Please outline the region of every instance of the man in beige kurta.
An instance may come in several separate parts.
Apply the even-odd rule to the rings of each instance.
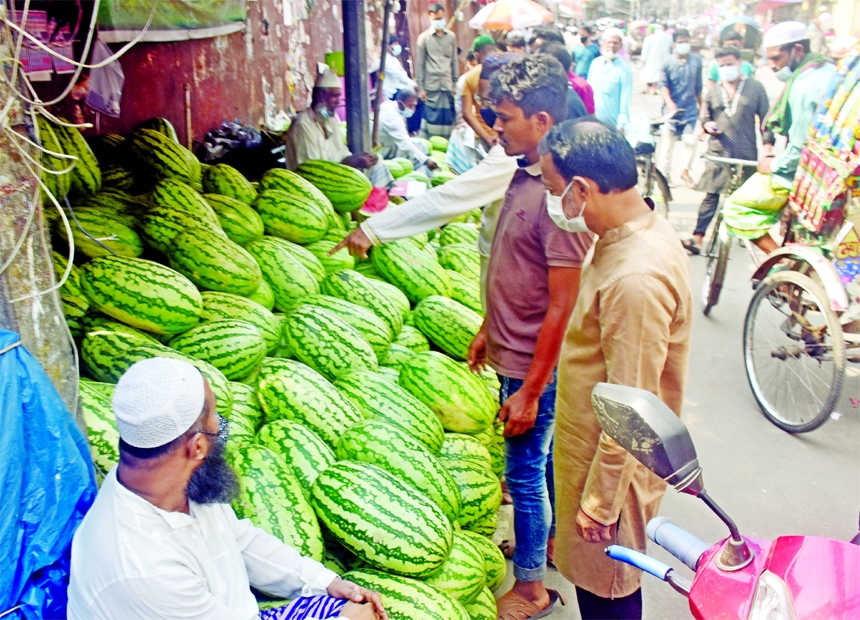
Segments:
[[[549,193],[562,196],[562,213],[552,218],[561,226],[573,230],[583,223],[599,237],[583,269],[580,292],[566,335],[559,361],[555,452],[558,531],[554,561],[564,576],[575,584],[583,618],[634,617],[626,614],[638,604],[641,615],[640,571],[605,556],[606,544],[615,543],[645,552],[645,525],[656,515],[667,484],[637,462],[600,429],[591,404],[591,391],[599,381],[644,388],[655,394],[677,414],[681,414],[691,341],[692,311],[688,258],[673,227],[635,190],[636,170],[634,151],[618,131],[591,119],[563,123],[548,135],[543,146],[542,171]]]

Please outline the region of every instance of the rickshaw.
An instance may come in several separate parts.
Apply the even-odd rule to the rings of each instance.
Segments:
[[[742,49],[741,54],[742,60],[755,64],[756,55],[761,44],[762,36],[761,27],[756,20],[748,16],[741,15],[731,17],[722,22],[718,29],[717,47],[721,47],[724,43],[729,32],[732,30],[739,32],[743,37]]]

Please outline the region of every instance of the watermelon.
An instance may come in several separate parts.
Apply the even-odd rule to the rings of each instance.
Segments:
[[[479,281],[481,274],[481,260],[480,255],[477,249],[474,245],[463,243],[453,243],[441,248],[438,259],[441,265],[446,269],[458,272],[474,281]]]
[[[358,261],[354,270],[368,278],[379,280],[383,280],[383,277],[375,267],[371,261]]]
[[[475,437],[468,435],[457,433],[446,433],[444,442],[439,453],[439,457],[443,459],[449,459],[458,462],[464,462],[468,461],[489,469],[491,468],[491,458],[489,449]]]
[[[455,461],[446,459],[442,460],[459,487],[461,495],[461,510],[458,516],[458,521],[463,529],[469,530],[473,524],[479,523],[490,515],[494,518],[502,502],[502,489],[499,479],[487,468],[469,461]]]
[[[479,595],[485,585],[484,559],[483,555],[469,538],[460,532],[454,532],[451,554],[441,569],[429,577],[424,579],[425,582],[443,591],[456,600],[465,605],[474,601]]]
[[[319,519],[342,543],[372,566],[406,576],[425,577],[438,570],[450,554],[452,545],[452,527],[445,515],[434,503],[394,476],[375,466],[352,461],[341,461],[329,467],[317,477],[311,492],[311,502]]]
[[[396,384],[399,380],[399,370],[389,367],[381,366],[378,373],[381,377],[391,382]]]
[[[393,343],[386,352],[380,363],[386,367],[393,368],[399,371],[403,364],[407,362],[410,358],[414,356],[415,352],[405,347]]]
[[[291,311],[304,297],[319,293],[319,284],[316,278],[289,251],[267,237],[248,243],[245,248],[257,261],[267,282],[272,289],[275,299],[275,308],[284,311]]]
[[[470,345],[482,326],[483,322],[482,316],[451,298],[433,295],[423,299],[415,308],[413,318],[416,327],[432,342],[451,357],[463,360],[467,359]]]
[[[38,131],[39,144],[48,151],[61,154],[65,154],[56,133],[51,124],[45,117],[40,114],[35,115]],[[65,199],[71,188],[71,176],[69,172],[59,175],[42,170],[41,179],[50,193],[60,202]],[[41,153],[41,163],[45,168],[55,171],[64,170],[74,163],[73,160],[51,156],[46,153]],[[47,206],[49,202],[45,195],[46,188],[42,188],[43,203]]]
[[[261,279],[260,285],[255,292],[247,296],[247,298],[259,304],[271,312],[274,307],[274,294],[271,288],[265,279]]]
[[[326,277],[326,272],[323,265],[317,257],[305,248],[299,245],[278,237],[272,237],[270,236],[265,238],[288,252],[303,266],[311,273],[319,283]]]
[[[497,605],[494,596],[489,588],[483,587],[474,600],[464,606],[471,619],[472,620],[497,620]]]
[[[312,431],[299,423],[284,419],[271,422],[263,426],[257,436],[256,443],[267,447],[283,458],[299,481],[306,497],[310,499],[310,490],[317,477],[337,460],[333,451]]]
[[[433,501],[452,522],[457,519],[460,511],[460,499],[458,486],[440,461],[419,441],[399,427],[384,421],[371,419],[353,426],[346,431],[341,439],[337,449],[337,459],[359,461],[380,467],[398,478]]]
[[[118,134],[108,133],[105,133],[92,136],[86,139],[102,168],[113,162],[120,162],[124,163],[125,155],[124,149],[126,138]]]
[[[188,184],[177,179],[169,178],[160,181],[154,185],[147,196],[147,200],[151,213],[153,209],[164,207],[182,211],[190,215],[198,217],[202,221],[210,223],[220,229],[218,217],[215,211],[201,194]]]
[[[174,178],[189,184],[199,177],[199,163],[189,151],[167,136],[152,129],[140,128],[132,132],[127,138],[125,143],[130,154],[146,173],[155,179]]]
[[[404,174],[408,174],[414,170],[414,166],[412,162],[409,158],[403,157],[397,157],[390,160],[397,163],[404,170]]]
[[[176,131],[172,123],[165,118],[159,117],[154,117],[145,121],[138,125],[137,129],[148,129],[156,131],[169,138],[178,144],[179,142]]]
[[[390,282],[402,290],[410,301],[416,303],[429,296],[437,295],[446,296],[451,295],[451,284],[447,273],[439,264],[413,243],[408,240],[399,240],[376,247],[372,253],[373,265]]]
[[[112,406],[112,397],[113,385],[99,383],[82,379],[79,385],[81,410],[86,428],[87,438],[93,463],[103,476],[119,462],[119,433],[117,429]]]
[[[137,232],[120,217],[114,217],[101,210],[88,207],[74,209],[74,217],[69,218],[75,250],[91,258],[113,255],[132,257],[138,257],[142,255],[144,250],[143,242]],[[56,232],[61,239],[68,242],[68,234],[64,225],[58,222],[56,228]]]
[[[208,362],[223,372],[228,379],[233,380],[247,376],[264,359],[266,352],[266,345],[257,327],[250,323],[239,320],[223,320],[203,323],[169,341],[171,348],[191,357]]]
[[[377,289],[378,281],[369,279],[354,271],[348,270],[342,270],[330,274],[323,280],[320,286],[322,293],[345,300],[366,308],[373,312],[387,324],[393,335],[399,334],[402,324],[402,315],[395,303]]]
[[[483,314],[483,305],[481,299],[481,289],[479,281],[463,275],[456,271],[446,270],[449,276],[452,285],[450,297],[476,313]]]
[[[426,351],[430,349],[429,343],[426,337],[416,328],[412,326],[404,325],[400,333],[392,343],[409,349],[416,353]]]
[[[449,170],[443,170],[437,169],[433,174],[431,180],[431,186],[436,187],[441,185],[456,178],[458,176]]]
[[[263,221],[267,235],[280,237],[299,244],[307,244],[320,240],[329,228],[328,215],[318,202],[298,194],[291,194],[286,191],[277,189],[269,189],[261,192],[253,203]]]
[[[240,200],[217,194],[204,194],[203,197],[216,213],[219,224],[229,239],[241,245],[260,238],[264,235],[264,228],[263,221],[258,213],[252,208]]]
[[[433,151],[437,151],[446,152],[448,147],[448,140],[441,136],[430,136],[429,141]]]
[[[379,359],[386,355],[391,344],[392,338],[390,329],[381,319],[368,309],[338,298],[325,295],[316,295],[306,298],[303,302],[331,311],[350,325],[365,337]]]
[[[332,222],[336,219],[334,210],[330,201],[323,192],[318,189],[310,182],[298,174],[294,172],[279,168],[274,168],[267,171],[260,180],[260,187],[262,191],[273,189],[282,190],[294,195],[298,195],[316,201],[323,210],[331,214]]]
[[[401,428],[417,439],[433,454],[437,454],[444,440],[444,431],[438,419],[429,408],[402,388],[379,375],[368,371],[357,371],[342,377],[335,383],[336,388],[356,406],[366,418],[379,419]]]
[[[505,556],[499,547],[493,543],[491,539],[473,532],[464,530],[461,535],[469,539],[482,555],[484,559],[484,570],[486,577],[486,587],[492,592],[498,589],[504,582],[507,572],[507,564]]]
[[[200,317],[204,321],[210,321],[224,319],[232,319],[246,321],[252,324],[258,329],[266,344],[267,351],[272,351],[281,345],[281,323],[271,312],[258,303],[246,298],[228,293],[210,292],[203,292],[201,296],[203,307]]]
[[[242,295],[254,294],[262,281],[262,272],[260,266],[251,254],[239,245],[205,227],[194,227],[180,233],[173,239],[172,246],[168,252],[170,266],[187,277],[202,289]]]
[[[362,568],[346,573],[343,578],[380,594],[382,602],[390,620],[470,620],[470,616],[462,605],[440,590],[421,581]]]
[[[136,183],[136,180],[133,173],[125,167],[119,165],[109,164],[102,167],[102,187],[107,190],[124,191],[129,191],[133,189]]]
[[[199,322],[202,309],[202,297],[191,281],[174,270],[154,262],[137,258],[114,256],[106,256],[95,259],[81,268],[81,287],[90,302],[102,312],[120,321],[137,328],[161,334],[176,334],[191,328]]]
[[[75,165],[69,173],[70,191],[79,195],[92,195],[101,190],[101,173],[97,159],[79,129],[58,124],[52,124],[51,128],[60,146],[60,152],[77,158]],[[59,167],[64,170],[69,164]]]
[[[332,381],[350,372],[363,369],[375,371],[379,368],[376,355],[365,337],[348,323],[333,313],[320,307],[302,303],[287,319],[284,326],[284,338],[287,345],[297,358]]]
[[[228,421],[228,427],[229,437],[226,449],[228,452],[241,451],[246,446],[254,442],[255,436],[255,427],[253,422],[246,414],[246,410],[242,407],[236,407],[235,402],[232,411],[222,414]]]
[[[355,258],[351,256],[346,248],[342,248],[332,255],[328,255],[337,245],[340,241],[320,240],[303,246],[309,251],[318,259],[325,269],[326,275],[342,269],[349,270],[353,269],[355,265]]]
[[[85,328],[84,322],[89,310],[89,303],[84,297],[74,297],[66,295],[61,296],[64,317],[66,318],[66,323],[73,338],[77,339],[83,336]]]
[[[251,205],[257,196],[257,192],[249,181],[237,169],[225,164],[217,164],[207,167],[202,177],[202,185],[205,192],[225,196],[241,202],[247,205]]]
[[[439,352],[429,351],[416,354],[401,367],[400,385],[431,408],[439,417],[445,429],[454,432],[474,433],[482,431],[492,424],[498,408],[481,379],[460,366],[454,361]]]
[[[404,169],[402,165],[398,162],[394,160],[384,160],[383,163],[389,171],[394,179],[397,179],[408,173]]]
[[[446,246],[452,244],[459,243],[468,244],[476,247],[479,237],[478,229],[473,225],[465,223],[453,222],[444,227],[438,239],[440,246]]]
[[[238,518],[248,518],[256,525],[296,550],[302,555],[318,561],[322,560],[324,547],[319,524],[310,505],[303,495],[300,484],[284,461],[273,451],[263,446],[249,445],[242,450],[231,452],[231,463],[239,478],[241,492],[232,505]]]
[[[369,180],[359,171],[343,164],[320,160],[307,160],[296,169],[296,173],[303,177],[323,193],[329,200],[337,212],[349,212],[359,209],[367,199],[373,189]]]
[[[268,424],[281,419],[291,420],[303,425],[312,431],[334,450],[346,429],[362,421],[363,417],[359,410],[321,375],[309,367],[297,361],[268,359],[264,363],[257,379],[257,393]]]
[[[233,408],[232,413],[241,413],[249,422],[252,429],[256,429],[262,422],[263,413],[254,387],[238,382],[231,382],[231,390],[233,394]]]
[[[395,286],[381,279],[371,280],[371,287],[377,291],[381,295],[390,301],[400,313],[404,320],[411,312],[411,306],[409,300],[403,292]]]

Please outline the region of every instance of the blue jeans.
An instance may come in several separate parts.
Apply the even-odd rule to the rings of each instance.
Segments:
[[[535,425],[524,434],[505,438],[506,454],[506,467],[505,474],[514,509],[514,525],[516,544],[513,557],[514,575],[518,581],[532,582],[542,580],[546,574],[547,538],[555,536],[555,522],[552,451],[555,422],[556,375],[545,389],[539,401],[538,412]],[[523,380],[499,376],[501,385],[499,402],[503,403],[523,386]]]

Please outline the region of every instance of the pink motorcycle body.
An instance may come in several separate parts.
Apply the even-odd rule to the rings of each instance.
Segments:
[[[808,536],[784,536],[772,541],[744,537],[755,555],[751,563],[742,569],[732,572],[721,571],[715,564],[725,540],[710,548],[701,559],[689,597],[690,608],[695,618],[704,620],[729,619],[747,620],[759,577],[766,569],[787,583],[791,596],[796,620],[831,620],[860,618],[860,546],[827,538]]]

